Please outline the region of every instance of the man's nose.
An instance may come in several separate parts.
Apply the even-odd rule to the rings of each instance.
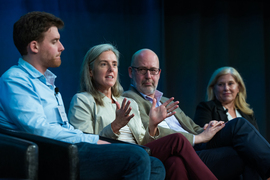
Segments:
[[[149,68],[146,72],[145,76],[149,78],[151,77],[151,74]]]
[[[60,44],[60,48],[59,48],[61,52],[64,51],[65,48],[64,47],[60,41],[59,40]]]

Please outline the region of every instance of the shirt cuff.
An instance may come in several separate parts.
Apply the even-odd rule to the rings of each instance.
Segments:
[[[157,131],[155,136],[151,136],[149,132],[149,128],[147,126],[147,132],[152,139],[156,139],[155,140],[159,138],[159,133],[160,135],[159,131],[160,131],[158,127],[157,130]]]
[[[86,142],[93,144],[97,144],[97,143],[99,139],[99,135],[91,134],[85,134],[86,136]]]

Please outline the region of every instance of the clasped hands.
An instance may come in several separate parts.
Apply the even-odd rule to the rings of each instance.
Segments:
[[[201,133],[197,135],[195,135],[195,142],[193,143],[197,144],[201,143],[205,143],[211,140],[217,132],[221,130],[225,125],[224,121],[219,121],[213,120],[208,123],[210,124],[205,124],[204,127],[204,131]]]
[[[149,127],[148,125],[150,135],[153,136],[156,134],[157,129],[157,125],[166,118],[171,116],[175,114],[175,112],[172,112],[177,108],[178,108],[179,101],[178,101],[171,103],[172,102],[174,98],[172,97],[160,106],[156,107],[156,100],[154,97],[153,101],[149,114]],[[118,134],[120,129],[126,125],[127,125],[130,120],[134,117],[134,114],[129,115],[132,109],[130,106],[130,101],[128,101],[125,97],[121,105],[117,102],[115,102],[116,104],[116,118],[111,124],[112,129],[114,133]]]

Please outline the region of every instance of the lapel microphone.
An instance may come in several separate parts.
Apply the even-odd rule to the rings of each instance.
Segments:
[[[224,112],[227,113],[228,111],[228,109],[225,109]]]
[[[59,93],[59,88],[57,87],[55,87],[55,97],[57,101],[59,107],[59,102],[57,97],[58,91]]]
[[[55,89],[55,94],[58,94],[59,90],[59,88],[57,86]]]

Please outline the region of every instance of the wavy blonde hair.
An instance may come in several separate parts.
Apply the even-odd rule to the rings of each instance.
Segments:
[[[89,49],[84,58],[84,60],[81,68],[80,87],[80,92],[87,92],[91,94],[94,98],[97,104],[101,106],[104,106],[102,99],[104,97],[97,89],[95,82],[91,76],[90,75],[90,70],[94,70],[94,64],[95,60],[99,57],[100,54],[106,51],[112,51],[115,55],[117,59],[118,64],[119,66],[119,51],[113,45],[109,44],[101,44],[93,47]],[[118,75],[117,78],[116,82],[112,88],[111,87],[112,93],[115,97],[119,97],[122,94],[123,90],[119,80],[119,79]]]
[[[219,78],[220,77],[227,74],[231,74],[237,83],[239,88],[239,92],[235,99],[235,106],[236,108],[241,110],[242,112],[246,114],[251,115],[253,114],[253,110],[251,109],[249,104],[246,101],[247,94],[245,85],[241,76],[238,72],[237,70],[232,67],[221,67],[214,72],[211,77],[207,87],[207,91],[206,98],[208,101],[216,99],[216,97],[214,93],[214,88]]]

